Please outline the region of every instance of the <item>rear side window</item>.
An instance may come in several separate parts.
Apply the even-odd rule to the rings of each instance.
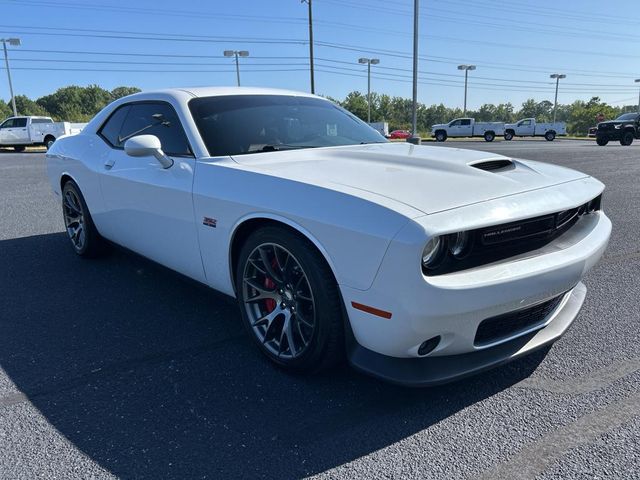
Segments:
[[[107,142],[113,146],[120,146],[118,140],[122,126],[130,108],[129,104],[119,108],[113,113],[102,127],[99,133]]]
[[[26,127],[27,123],[27,118],[17,118],[15,119],[14,120],[14,128],[19,128]]]
[[[120,131],[116,146],[122,147],[126,140],[135,136],[148,134],[157,136],[161,143],[163,151],[169,155],[182,156],[191,156],[191,151],[188,142],[180,121],[173,108],[165,103],[141,103],[132,104]]]

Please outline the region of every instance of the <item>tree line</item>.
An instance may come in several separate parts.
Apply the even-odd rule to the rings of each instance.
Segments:
[[[70,86],[61,88],[51,94],[33,100],[23,95],[16,96],[16,105],[19,115],[50,116],[57,121],[86,122],[111,101],[141,90],[135,87],[121,86],[110,91],[95,85],[83,86]],[[596,124],[596,116],[602,114],[607,119],[611,119],[626,111],[635,111],[636,106],[616,107],[607,104],[598,97],[594,97],[587,101],[577,100],[570,104],[558,105],[556,120],[566,122],[568,133],[574,135],[586,135],[589,128]],[[518,110],[512,103],[484,104],[477,110],[467,111],[466,116],[474,118],[479,121],[496,121],[513,122],[523,118],[532,117],[541,122],[551,121],[553,117],[553,103],[546,100],[538,102],[533,99],[527,99]],[[386,121],[391,129],[411,129],[412,107],[411,99],[383,94],[371,93],[371,122]],[[429,106],[419,103],[417,112],[418,130],[422,136],[430,136],[431,124],[444,123],[463,115],[461,108],[449,108],[443,104]],[[367,95],[353,90],[342,101],[328,97],[362,119],[367,120]],[[12,115],[11,102],[0,101],[0,120]]]

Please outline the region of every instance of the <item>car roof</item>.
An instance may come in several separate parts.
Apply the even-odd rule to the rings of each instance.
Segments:
[[[145,91],[146,94],[177,94],[185,92],[194,97],[227,96],[230,95],[285,95],[294,96],[313,97],[320,98],[309,93],[290,90],[269,88],[253,87],[238,87],[224,86],[212,87],[193,87],[175,88],[153,91]]]

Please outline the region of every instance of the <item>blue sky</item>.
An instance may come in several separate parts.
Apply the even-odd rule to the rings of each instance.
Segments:
[[[109,89],[123,84],[148,89],[176,86],[233,85],[236,81],[233,61],[222,56],[223,49],[249,49],[250,57],[241,60],[242,85],[309,90],[307,8],[300,0],[182,1],[144,0],[0,0],[0,37],[20,36],[21,47],[9,47],[15,92],[35,98],[70,84],[85,85],[95,83]],[[640,16],[636,0],[616,0],[616,9],[604,8],[602,0],[535,0],[421,0],[420,71],[419,100],[427,104],[444,103],[449,106],[462,106],[463,97],[462,73],[455,68],[462,63],[476,64],[478,69],[470,74],[468,108],[476,108],[484,103],[512,102],[516,107],[528,98],[553,100],[554,86],[548,75],[553,72],[568,74],[561,82],[559,103],[598,96],[617,105],[637,103],[638,87],[633,80],[640,77]],[[412,0],[313,0],[316,67],[316,93],[342,98],[352,90],[366,91],[366,69],[356,62],[362,56],[379,58],[381,63],[372,69],[372,90],[393,95],[411,97]],[[6,71],[0,71],[0,98],[9,99]]]

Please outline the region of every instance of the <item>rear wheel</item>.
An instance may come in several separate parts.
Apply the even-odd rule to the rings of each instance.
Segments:
[[[504,139],[507,141],[511,141],[513,138],[513,132],[509,131],[508,131],[504,133]]]
[[[439,131],[435,133],[435,137],[436,141],[441,142],[442,142],[446,141],[447,137],[447,133],[443,131]]]
[[[545,139],[548,141],[552,141],[554,140],[556,135],[555,132],[552,132],[550,131],[545,133]]]
[[[278,227],[265,227],[254,232],[247,239],[241,249],[236,270],[236,290],[243,322],[254,342],[271,361],[290,371],[304,373],[314,373],[334,365],[344,355],[342,305],[336,281],[324,258],[308,240],[286,229]]]
[[[484,140],[487,142],[492,142],[495,138],[495,133],[493,132],[485,132],[484,135]]]
[[[95,226],[85,201],[77,184],[73,180],[68,180],[64,185],[62,191],[62,199],[63,217],[67,233],[72,246],[76,254],[85,257],[94,257],[98,256],[104,252],[106,247],[106,242],[99,234]]]
[[[606,138],[601,137],[597,137],[596,140],[597,144],[600,146],[605,146],[608,144],[609,140]]]
[[[620,140],[620,144],[624,146],[629,146],[633,143],[634,137],[634,136],[633,132],[629,131],[625,132],[624,132]]]
[[[44,144],[47,150],[49,150],[55,141],[55,137],[51,136],[47,136],[44,140]]]

